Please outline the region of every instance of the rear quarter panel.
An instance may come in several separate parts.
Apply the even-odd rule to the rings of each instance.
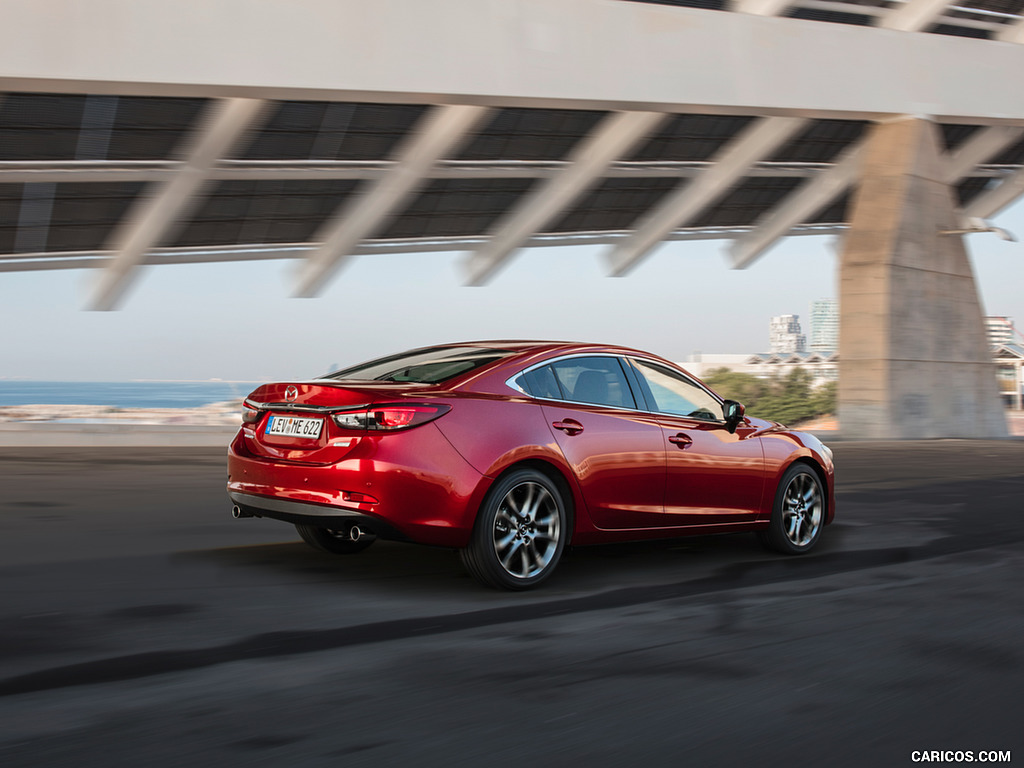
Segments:
[[[434,423],[457,452],[475,469],[488,479],[486,487],[473,497],[478,507],[492,482],[512,466],[527,461],[541,461],[553,467],[564,479],[571,491],[574,514],[574,531],[591,530],[593,526],[582,499],[576,479],[559,448],[539,404],[522,398],[475,394],[469,397],[454,397],[449,400],[453,410]]]

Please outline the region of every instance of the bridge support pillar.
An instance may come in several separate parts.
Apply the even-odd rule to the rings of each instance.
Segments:
[[[875,125],[869,137],[859,185],[852,202],[851,223],[840,256],[839,422],[842,436],[857,439],[907,439],[941,437],[999,437],[1008,434],[975,281],[962,236],[939,233],[960,228],[955,206],[955,191],[945,180],[938,127],[928,119],[908,118]]]

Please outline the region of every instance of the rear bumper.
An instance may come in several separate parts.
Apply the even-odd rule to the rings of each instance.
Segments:
[[[402,433],[361,438],[339,462],[323,465],[303,464],[257,455],[243,429],[237,434],[228,451],[228,495],[245,513],[305,525],[317,525],[328,528],[356,524],[381,537],[443,546],[462,547],[469,542],[478,506],[490,480],[469,465],[432,423]]]
[[[292,501],[237,492],[228,490],[228,495],[232,502],[244,512],[255,517],[263,517],[301,525],[313,525],[333,529],[339,529],[357,525],[383,539],[396,540],[407,540],[408,537],[381,518],[337,507],[303,502]]]

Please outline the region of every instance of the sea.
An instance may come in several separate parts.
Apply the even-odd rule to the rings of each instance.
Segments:
[[[0,406],[14,406],[43,404],[108,406],[122,408],[190,408],[216,403],[241,400],[258,386],[259,382],[197,381],[66,382],[54,381],[0,380]]]

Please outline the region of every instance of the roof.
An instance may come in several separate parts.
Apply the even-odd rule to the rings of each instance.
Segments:
[[[838,352],[833,351],[828,353],[811,351],[804,353],[762,353],[751,355],[745,359],[748,364],[790,364],[799,365],[819,363],[834,363],[838,361]]]
[[[1024,360],[1024,346],[1017,344],[1002,344],[994,347],[994,357],[1001,359],[1020,359]]]

